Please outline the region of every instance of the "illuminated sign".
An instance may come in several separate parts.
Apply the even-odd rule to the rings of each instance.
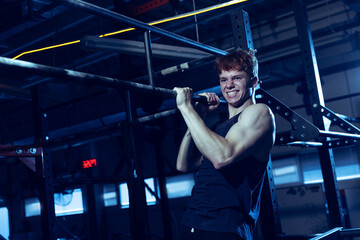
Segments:
[[[87,168],[91,168],[96,166],[97,164],[96,159],[89,159],[91,160],[86,160],[82,161],[82,167],[83,169]]]

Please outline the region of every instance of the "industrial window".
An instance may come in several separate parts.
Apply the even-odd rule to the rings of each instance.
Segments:
[[[294,157],[285,158],[277,160],[272,162],[273,167],[273,171],[274,181],[275,185],[296,184],[300,183],[301,181],[301,174],[299,170],[298,161],[297,156],[292,156]]]
[[[171,177],[167,177],[166,182],[166,186],[168,197],[169,199],[182,197],[186,197],[191,195],[191,191],[194,185],[194,178],[193,174],[185,174],[183,175],[175,176]]]
[[[183,174],[185,175],[174,176],[166,178],[166,185],[168,197],[169,199],[190,196],[192,188],[194,185],[194,179],[193,174]],[[106,207],[111,206],[117,206],[117,198],[116,200],[117,195],[114,184],[105,184],[104,187],[104,204]],[[126,182],[119,185],[120,200],[120,204],[121,208],[129,208],[129,197],[128,188]],[[144,179],[145,182],[154,193],[158,193],[157,192],[158,187],[154,178]],[[152,205],[156,204],[156,198],[146,187],[146,195],[147,205]]]
[[[79,214],[84,213],[82,193],[81,189],[76,189],[61,193],[54,193],[55,208],[55,212],[56,216],[63,216],[68,215]],[[25,216],[27,217],[36,216],[40,215],[40,203],[38,198],[32,198],[28,199],[25,199]]]
[[[336,149],[336,151],[334,151],[334,156],[336,168],[336,172],[337,178],[338,181],[357,178],[360,178],[360,168],[358,160],[358,155],[356,151],[356,148],[343,148],[339,149]]]
[[[127,183],[123,183],[119,185],[120,197],[120,207],[123,208],[128,208],[129,206],[129,195],[128,190]],[[146,187],[145,190],[147,205],[155,205],[156,203],[156,198]],[[156,193],[155,184],[154,178],[148,178],[150,179],[145,179],[144,181],[154,193]]]
[[[321,167],[317,151],[302,153],[292,157],[281,159],[273,160],[273,172],[275,185],[283,185],[299,183],[310,184],[323,182]],[[341,148],[333,150],[335,165],[336,176],[338,181],[351,179],[360,178],[360,166],[358,162],[356,148]]]
[[[116,206],[117,204],[117,195],[116,188],[115,184],[105,184],[103,187],[103,192],[104,206],[107,207],[112,206]]]
[[[10,231],[9,230],[9,220],[8,209],[5,207],[0,207],[0,236],[8,240],[9,238]]]
[[[123,183],[119,185],[120,197],[120,207],[123,208],[128,208],[129,206],[129,199],[127,183]]]
[[[36,198],[31,198],[29,199],[25,199],[25,216],[28,217],[36,216],[40,215],[40,203],[38,199]]]
[[[155,205],[156,203],[156,197],[155,197],[153,193],[154,193],[156,194],[157,191],[156,191],[154,178],[148,178],[150,179],[145,179],[145,182],[152,191],[153,192],[152,194],[146,187],[145,195],[146,193],[146,197],[147,205]]]
[[[338,181],[352,179],[360,177],[360,167],[358,162],[356,153],[355,148],[343,148],[339,149],[334,149],[333,151],[334,155],[336,176]],[[304,179],[304,183],[306,184],[323,182],[321,168],[317,152],[313,152],[309,153],[300,155]]]
[[[54,195],[55,207],[55,212],[56,216],[63,216],[76,214],[80,214],[84,213],[84,211],[82,193],[81,189],[79,188],[80,189],[76,189],[59,193],[55,193]]]

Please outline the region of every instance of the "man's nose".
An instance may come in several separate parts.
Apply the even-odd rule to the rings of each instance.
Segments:
[[[231,88],[234,87],[234,81],[231,79],[230,79],[226,81],[226,86],[227,88]]]

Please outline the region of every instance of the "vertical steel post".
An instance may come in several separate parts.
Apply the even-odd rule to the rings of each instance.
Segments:
[[[303,0],[294,0],[293,3],[295,19],[299,38],[300,47],[305,73],[307,90],[312,110],[312,115],[313,123],[321,130],[327,130],[328,126],[328,122],[326,122],[319,111],[317,111],[319,105],[325,106],[324,101],[320,77],[318,67],[307,14],[306,7]],[[339,191],[337,185],[333,153],[332,149],[323,148],[319,148],[318,152],[323,176],[326,198],[328,206],[331,227],[335,227],[344,226],[344,221]]]
[[[273,180],[272,171],[272,164],[270,159],[266,169],[266,174],[264,183],[263,188],[261,205],[260,218],[261,227],[264,239],[265,240],[272,240],[282,233],[279,214],[278,213],[278,205],[275,190],[275,185]],[[248,14],[245,10],[240,10],[231,14],[232,25],[234,37],[234,43],[236,49],[241,49],[245,50],[254,49],[253,45],[250,22]]]
[[[161,153],[161,143],[156,143],[155,146],[157,166],[158,180],[160,192],[160,202],[162,214],[162,218],[164,233],[164,238],[168,240],[172,240],[172,236],[171,221],[170,212],[167,195],[166,186],[166,177],[163,169],[164,167],[164,161],[163,157]],[[155,82],[153,69],[152,62],[152,57],[151,38],[150,31],[144,31],[144,43],[148,74],[149,78],[149,83],[151,86],[155,86]]]
[[[267,166],[265,179],[263,187],[261,206],[260,216],[262,233],[263,233],[263,240],[273,240],[282,234],[282,231],[278,206],[275,187],[273,175],[272,162],[270,158]]]
[[[44,146],[49,139],[48,133],[47,122],[47,113],[41,110],[45,108],[45,96],[42,91],[42,85],[38,85],[31,89],[34,120],[34,125],[35,145],[43,145],[43,152],[41,157],[36,157],[36,171],[40,180],[39,198],[41,205],[41,221],[42,235],[44,240],[56,240],[56,222],[54,202],[53,177],[52,167],[52,163],[49,156],[47,148]]]
[[[242,50],[254,49],[253,46],[253,42],[252,38],[251,29],[248,13],[244,10],[240,10],[232,13],[231,16],[232,27],[234,36],[234,44],[237,50],[238,49],[244,49]]]
[[[161,142],[159,143],[155,143],[155,147],[157,164],[157,169],[160,194],[160,199],[162,219],[163,223],[164,235],[164,239],[169,240],[173,239],[172,233],[171,222],[171,218],[167,193],[166,184],[166,178],[164,170],[165,165],[164,158],[162,151]]]
[[[137,156],[134,129],[132,124],[133,118],[133,109],[132,109],[130,92],[127,89],[126,94],[126,106],[127,124],[125,124],[124,131],[125,143],[127,143],[126,149],[129,151],[129,161],[130,175],[127,182],[129,194],[129,205],[130,230],[134,240],[149,240],[150,238],[149,226],[147,208],[144,179],[143,172],[143,167],[141,161]]]
[[[87,212],[86,214],[88,218],[88,235],[89,233],[88,239],[91,240],[97,240],[102,238],[105,239],[106,232],[104,235],[100,236],[99,227],[100,222],[98,221],[100,220],[98,215],[99,211],[99,207],[96,200],[97,196],[100,196],[104,194],[97,194],[96,187],[97,186],[93,183],[88,183],[84,185],[86,186],[86,190],[82,192],[86,193],[86,208]]]
[[[144,46],[146,58],[147,68],[147,70],[149,78],[149,84],[153,86],[154,84],[153,74],[152,59],[152,55],[151,40],[150,31],[145,31],[144,34]]]

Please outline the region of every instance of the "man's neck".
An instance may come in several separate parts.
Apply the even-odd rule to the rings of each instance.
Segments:
[[[244,103],[236,107],[232,106],[228,104],[228,107],[229,119],[243,111],[243,110],[249,106],[254,104],[252,97],[249,97],[248,99],[244,101]]]

